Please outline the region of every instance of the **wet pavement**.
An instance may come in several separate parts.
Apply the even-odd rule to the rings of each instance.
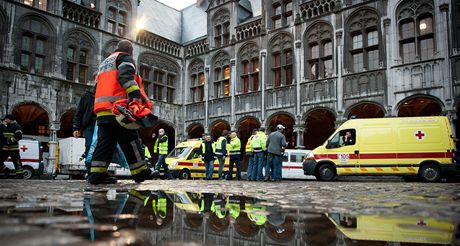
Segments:
[[[138,185],[131,181],[124,180],[115,185],[91,186],[82,181],[0,180],[0,245],[7,245],[303,245],[425,245],[429,244],[460,245],[460,188],[458,184],[443,183],[431,184],[402,182],[398,179],[360,179],[342,182],[291,181],[261,183],[242,181],[165,180],[151,181]]]

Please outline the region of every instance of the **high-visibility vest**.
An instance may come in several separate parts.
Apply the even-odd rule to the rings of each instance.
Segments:
[[[201,145],[202,150],[203,152],[202,154],[204,155],[206,151],[206,141],[203,141]],[[213,153],[217,152],[216,151],[216,145],[213,141],[212,144]]]
[[[225,137],[221,136],[222,137],[219,137],[216,143],[216,144],[215,148],[216,146],[215,153],[216,155],[220,155],[220,156],[225,154],[226,153],[226,149],[225,151],[222,146],[224,141],[226,142],[227,141]]]
[[[112,111],[113,103],[119,100],[128,98],[127,93],[128,88],[136,85],[140,90],[141,94],[147,98],[143,86],[141,77],[137,74],[133,77],[133,80],[126,83],[125,88],[121,86],[117,78],[118,74],[118,70],[116,64],[117,57],[121,54],[127,54],[123,52],[114,52],[108,57],[99,65],[97,79],[98,82],[96,87],[94,107],[94,111],[97,116],[112,115]]]
[[[145,146],[144,151],[144,153],[145,157],[150,158],[151,158],[151,155],[149,150],[147,146]]]
[[[259,131],[257,134],[257,138],[259,146],[257,147],[260,147],[262,151],[265,151],[267,148],[266,144],[267,140],[267,136],[264,131]]]
[[[230,141],[229,148],[229,155],[232,156],[236,156],[241,154],[241,142],[239,138],[237,136]]]
[[[163,136],[157,138],[154,147],[154,153],[159,153],[161,155],[167,155],[168,153],[168,140],[164,142],[160,143],[159,142],[159,138],[163,137],[164,136],[168,139],[167,135],[163,135]]]
[[[253,206],[252,204],[246,203],[245,205],[247,213],[249,219],[255,223],[257,225],[263,225],[265,224],[267,220],[266,211],[266,207],[264,206]]]
[[[253,151],[252,144],[254,137],[254,135],[251,135],[248,140],[246,144],[245,149],[246,154],[254,152]]]

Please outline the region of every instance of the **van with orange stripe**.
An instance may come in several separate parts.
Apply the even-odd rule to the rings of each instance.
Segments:
[[[170,152],[166,159],[166,162],[174,177],[182,179],[199,178],[205,178],[205,166],[203,160],[201,159],[200,152],[201,144],[203,140],[197,139],[190,139],[185,141],[178,144],[175,149]],[[213,178],[218,178],[218,174],[219,164],[218,160],[215,159],[214,166]],[[226,158],[225,161],[223,172],[225,174],[229,171],[229,158]],[[232,176],[235,177],[236,175],[236,167],[233,168]]]
[[[390,118],[368,119],[351,119],[342,124],[323,145],[316,148],[305,159],[303,163],[304,175],[314,175],[318,180],[331,181],[337,176],[352,175],[400,175],[407,179],[417,177],[428,182],[435,182],[452,174],[459,173],[459,164],[454,162],[454,143],[452,133],[448,117],[433,117]]]

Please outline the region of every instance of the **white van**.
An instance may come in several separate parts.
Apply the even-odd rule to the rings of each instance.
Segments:
[[[282,178],[285,179],[308,179],[308,177],[304,175],[303,168],[303,162],[305,158],[311,151],[312,150],[294,149],[286,149],[284,154],[282,158]]]
[[[31,179],[35,175],[39,175],[43,174],[43,166],[42,157],[40,149],[40,143],[38,140],[26,139],[22,139],[19,141],[20,155],[22,164],[24,172],[24,179]],[[9,158],[5,163],[6,167],[11,170],[9,175],[13,175],[15,169],[13,164]]]

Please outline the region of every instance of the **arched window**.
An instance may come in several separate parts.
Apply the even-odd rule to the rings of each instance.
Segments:
[[[417,1],[409,0],[410,1],[405,1],[400,4],[397,9],[397,16],[399,36],[400,54],[403,63],[409,63],[424,60],[433,59],[435,48],[434,37],[433,14],[434,10],[432,1],[428,0]]]
[[[379,49],[380,45],[379,17],[376,11],[368,9],[362,9],[351,15],[347,22],[348,31],[347,35],[347,44],[349,60],[350,61],[348,67],[350,71],[357,72],[361,72],[367,70],[372,70],[380,68],[380,54]]]
[[[241,73],[240,79],[241,89],[238,90],[244,93],[253,92],[259,90],[259,50],[256,44],[250,43],[245,45],[241,48],[239,57],[240,59],[241,68],[240,75]]]
[[[109,0],[107,6],[106,18],[107,22],[107,31],[114,34],[121,36],[125,36],[127,32],[130,15],[131,7],[129,1],[123,0]]]
[[[173,61],[169,60],[169,59],[159,55],[150,53],[142,53],[139,57],[139,65],[138,65],[140,74],[142,77],[145,84],[144,88],[151,99],[159,101],[163,101],[169,103],[175,103],[175,89],[176,81],[179,75],[179,66]]]
[[[272,25],[273,29],[275,29],[283,27],[289,25],[293,22],[293,5],[292,0],[280,0],[276,1],[272,1],[272,9],[271,13]]]
[[[48,67],[50,57],[47,53],[50,49],[50,40],[51,30],[49,26],[37,17],[33,16],[34,17],[28,17],[20,24],[19,37],[19,50],[20,55],[18,61],[21,70],[39,74],[44,74]]]
[[[215,47],[220,47],[229,44],[230,38],[230,14],[228,10],[224,9],[217,11],[213,18],[214,34],[214,41]]]
[[[204,100],[204,86],[205,82],[204,67],[204,62],[201,60],[196,60],[191,63],[189,67],[190,85],[190,93],[191,97],[190,99],[192,103],[205,101]]]
[[[89,70],[92,69],[95,60],[94,55],[95,53],[94,48],[96,45],[92,38],[87,34],[77,30],[74,30],[67,34],[65,40],[66,44],[67,44],[65,56],[66,58],[66,79],[72,81],[82,83],[86,83],[91,80],[90,76],[92,71]]]
[[[230,94],[230,59],[228,54],[224,52],[220,52],[214,57],[213,62],[213,91],[214,89],[213,98],[219,98],[231,95]]]
[[[272,75],[272,87],[277,87],[292,84],[293,74],[293,49],[292,38],[289,34],[285,33],[280,33],[271,40],[270,44],[272,57],[271,61]]]
[[[48,0],[22,0],[22,4],[23,3],[30,6],[41,9],[42,10],[47,11],[47,6]]]
[[[312,25],[307,31],[305,37],[305,42],[306,46],[305,51],[306,63],[306,75],[310,80],[314,80],[331,76],[334,72],[333,71],[333,34],[332,25],[325,23],[321,22]]]

